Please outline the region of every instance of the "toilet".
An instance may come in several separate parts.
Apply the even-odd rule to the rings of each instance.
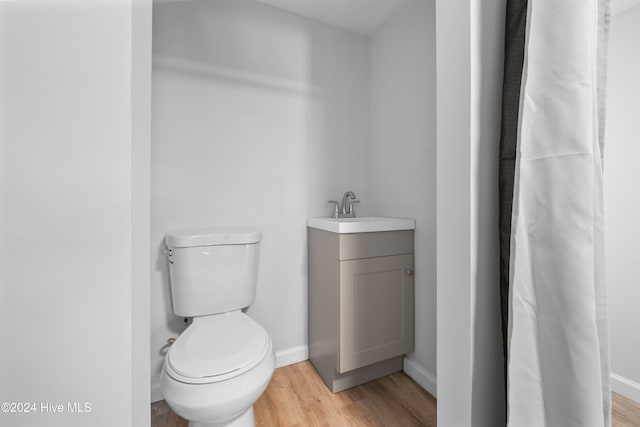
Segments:
[[[173,308],[175,314],[182,317],[193,317],[193,321],[170,347],[165,357],[161,378],[161,389],[167,403],[176,414],[189,421],[189,427],[212,426],[254,427],[253,405],[268,386],[275,368],[275,356],[270,336],[260,325],[242,311],[255,301],[261,231],[255,228],[231,228],[227,227],[185,230],[167,233],[166,240]]]

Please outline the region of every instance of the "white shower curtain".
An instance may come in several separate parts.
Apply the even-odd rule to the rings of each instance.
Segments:
[[[508,0],[501,152],[501,282],[507,381],[507,425],[515,427],[569,427],[610,426],[610,401],[607,308],[604,277],[602,174],[606,56],[609,15],[608,0]]]

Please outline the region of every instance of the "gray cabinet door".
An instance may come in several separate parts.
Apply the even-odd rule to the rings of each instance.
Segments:
[[[339,330],[340,349],[339,354],[339,372],[343,373],[397,356],[411,352],[414,346],[414,297],[413,254],[340,261]]]

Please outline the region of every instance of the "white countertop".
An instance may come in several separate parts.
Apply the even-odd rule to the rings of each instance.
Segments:
[[[415,228],[415,220],[410,218],[365,217],[358,217],[354,218],[309,218],[307,221],[307,226],[313,228],[340,234],[351,233],[378,232],[385,231],[411,230]]]

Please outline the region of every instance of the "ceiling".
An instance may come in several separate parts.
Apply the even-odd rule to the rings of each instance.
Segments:
[[[413,0],[255,0],[260,2],[339,27],[361,34],[368,35],[375,31],[386,18],[402,5]],[[611,14],[616,14],[636,6],[640,6],[640,0],[611,0]]]
[[[282,9],[364,35],[369,35],[375,31],[386,18],[402,5],[413,0],[255,0],[262,3]],[[640,6],[640,0],[611,0],[611,14],[616,14],[633,7]],[[155,4],[185,0],[154,0]]]
[[[640,0],[611,0],[611,10],[612,14],[616,14],[621,12],[632,7],[634,7],[640,5]]]
[[[368,35],[375,31],[386,18],[402,5],[412,0],[255,0],[262,3],[285,10],[361,34]]]

